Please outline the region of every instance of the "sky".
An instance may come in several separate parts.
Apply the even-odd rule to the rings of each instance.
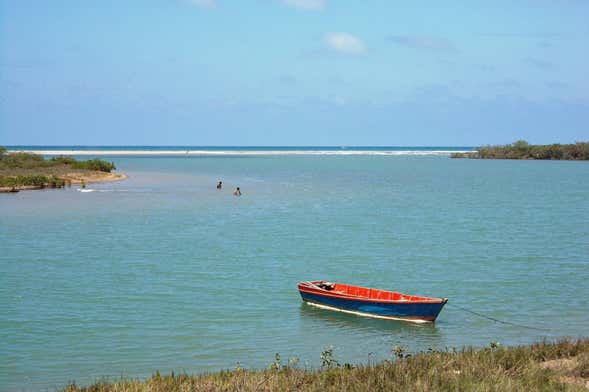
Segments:
[[[410,1],[285,0],[0,0],[0,145],[156,145],[279,146],[283,145],[362,146],[472,146],[510,143],[521,138],[533,143],[567,143],[589,140],[589,0]]]

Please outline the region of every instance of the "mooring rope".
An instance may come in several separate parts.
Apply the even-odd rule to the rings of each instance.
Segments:
[[[550,331],[550,329],[546,328],[535,327],[521,324],[511,322],[494,318],[478,312],[471,310],[455,304],[451,303],[450,305],[461,310],[483,318],[499,323],[509,325],[515,326],[528,329],[543,331]]]

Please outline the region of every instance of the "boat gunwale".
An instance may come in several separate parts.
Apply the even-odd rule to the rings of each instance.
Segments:
[[[426,299],[416,300],[397,300],[375,299],[361,296],[346,294],[339,292],[330,291],[317,286],[316,283],[325,282],[326,281],[304,281],[298,283],[298,288],[300,292],[320,295],[328,297],[339,298],[349,300],[354,300],[375,303],[382,303],[402,305],[423,304],[446,304],[449,299],[445,298],[421,297]],[[406,294],[387,290],[373,289],[385,292],[394,293],[407,296]],[[352,286],[365,289],[372,289],[366,287],[358,286]],[[305,290],[307,288],[310,290]]]

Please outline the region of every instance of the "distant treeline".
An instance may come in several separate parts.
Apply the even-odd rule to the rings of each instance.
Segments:
[[[479,147],[476,151],[465,153],[455,153],[450,156],[453,158],[489,159],[520,159],[543,160],[589,160],[589,142],[578,142],[574,144],[531,145],[525,141],[521,140],[512,144],[504,145]]]
[[[116,168],[113,163],[104,161],[99,159],[95,159],[84,161],[79,161],[72,157],[54,157],[47,160],[41,155],[22,152],[8,152],[5,147],[0,147],[0,169],[14,169],[18,168],[25,169],[29,169],[51,167],[66,165],[72,169],[81,170],[89,170],[100,171],[109,173]]]

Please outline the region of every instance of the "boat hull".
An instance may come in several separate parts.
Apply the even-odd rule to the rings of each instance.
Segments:
[[[446,299],[439,299],[439,301],[417,302],[397,301],[378,301],[362,298],[353,298],[340,296],[329,292],[324,293],[320,292],[310,292],[315,290],[308,290],[304,287],[299,287],[299,291],[303,301],[309,304],[328,309],[351,313],[363,316],[386,319],[407,321],[419,323],[434,322],[447,301]]]

